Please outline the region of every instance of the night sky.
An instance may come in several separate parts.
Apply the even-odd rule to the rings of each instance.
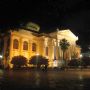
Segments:
[[[79,37],[79,41],[76,43],[79,44],[83,49],[83,51],[87,50],[87,46],[90,45],[90,1],[88,0],[0,0],[0,29],[3,33],[4,32],[6,28],[15,27],[19,27],[19,26],[24,24],[28,22],[33,22],[39,24],[41,28],[41,32],[48,32],[55,31],[56,28],[65,29],[69,28],[75,35]]]

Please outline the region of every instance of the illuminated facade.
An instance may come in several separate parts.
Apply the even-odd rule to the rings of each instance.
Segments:
[[[31,56],[36,55],[38,54],[46,57],[47,59],[48,57],[49,63],[49,67],[54,67],[54,62],[55,60],[59,61],[57,60],[62,60],[62,51],[59,45],[60,40],[64,38],[70,43],[70,47],[68,49],[65,53],[65,57],[67,60],[71,60],[72,57],[73,59],[73,54],[76,54],[77,55],[76,58],[79,58],[80,54],[80,49],[81,51],[80,46],[79,48],[76,44],[77,39],[78,41],[78,37],[75,36],[69,29],[65,30],[59,30],[58,28],[56,32],[48,33],[50,34],[40,33],[42,34],[35,33],[31,31],[28,31],[23,29],[19,29],[19,31],[12,30],[10,31],[10,35],[5,37],[4,40],[4,64],[6,68],[8,64],[12,67],[11,63],[10,63],[12,59],[12,57],[20,55],[22,55],[28,59],[29,60]],[[8,56],[7,54],[8,52]],[[6,57],[7,56],[9,57]]]

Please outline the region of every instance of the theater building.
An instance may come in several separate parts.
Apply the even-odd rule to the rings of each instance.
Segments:
[[[62,55],[63,57],[62,53],[63,54],[59,44],[62,39],[64,38],[68,41],[70,45],[68,49],[65,53],[65,59],[67,60],[71,60],[72,57],[73,59],[73,54],[76,54],[77,55],[76,58],[80,58],[80,53],[81,49],[80,47],[76,45],[76,41],[78,40],[78,37],[73,34],[69,29],[63,30],[59,30],[58,28],[55,32],[47,33],[49,34],[43,33],[39,33],[31,31],[30,31],[23,29],[19,29],[18,31],[14,30],[10,30],[10,34],[5,36],[4,39],[4,66],[7,67],[8,63],[12,68],[12,64],[10,63],[12,59],[12,57],[16,56],[21,55],[25,57],[29,60],[33,55],[41,55],[47,58],[48,58],[49,62],[49,67],[53,67],[55,66],[55,62],[59,62],[58,61],[62,60]],[[58,66],[58,63],[56,63],[56,66]]]

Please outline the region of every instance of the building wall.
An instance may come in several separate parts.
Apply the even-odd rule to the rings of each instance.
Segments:
[[[62,55],[63,57],[62,51],[59,45],[60,40],[64,38],[65,38],[69,41],[70,45],[69,49],[66,51],[65,56],[67,60],[70,60],[71,58],[71,56],[74,50],[75,51],[78,53],[78,57],[77,58],[79,57],[80,52],[80,48],[78,47],[76,47],[76,41],[78,40],[76,36],[75,38],[75,35],[70,32],[70,30],[63,31],[59,31],[51,33],[47,35],[44,35],[38,36],[39,34],[34,33],[30,31],[27,31],[22,29],[18,31],[15,31],[11,32],[10,37],[10,44],[9,59],[9,65],[12,67],[11,63],[10,63],[12,59],[12,57],[20,55],[23,55],[24,56],[29,60],[31,56],[36,55],[38,54],[46,57],[47,59],[48,57],[49,63],[49,67],[53,67],[53,63],[54,59],[59,60],[59,59],[62,60]],[[19,43],[19,45],[18,49],[14,49],[13,47],[14,39],[17,39]],[[28,44],[28,50],[23,50],[23,44],[25,40]],[[32,52],[32,43],[36,43],[36,49],[35,53],[33,50]],[[6,54],[7,43],[6,42],[7,38],[5,38],[5,42],[4,46],[5,44],[4,48],[5,48],[4,50]],[[46,49],[48,46],[48,55],[46,55]],[[69,35],[69,36],[66,34],[72,34],[72,36]],[[73,37],[73,38],[70,37],[74,36]],[[61,33],[63,32],[63,34]],[[6,61],[5,59],[4,61]],[[6,63],[5,64],[6,66]]]
[[[45,56],[44,55],[44,47],[43,43],[44,45],[43,41],[44,42],[42,37],[42,39],[35,36],[30,33],[28,36],[27,33],[24,32],[24,33],[13,31],[15,32],[11,32],[11,37],[10,50],[10,56],[9,65],[12,59],[12,57],[20,55],[24,56],[29,60],[31,56],[38,54]],[[19,43],[19,48],[18,49],[14,49],[13,47],[13,43],[14,39],[17,39]],[[28,45],[28,50],[23,50],[23,45],[24,41],[27,41]],[[36,51],[32,51],[32,43],[35,43],[36,45]]]

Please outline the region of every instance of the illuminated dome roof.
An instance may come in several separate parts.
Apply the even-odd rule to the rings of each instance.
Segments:
[[[35,23],[31,22],[28,22],[25,26],[26,29],[29,29],[35,31],[39,31],[40,30],[40,26]]]

